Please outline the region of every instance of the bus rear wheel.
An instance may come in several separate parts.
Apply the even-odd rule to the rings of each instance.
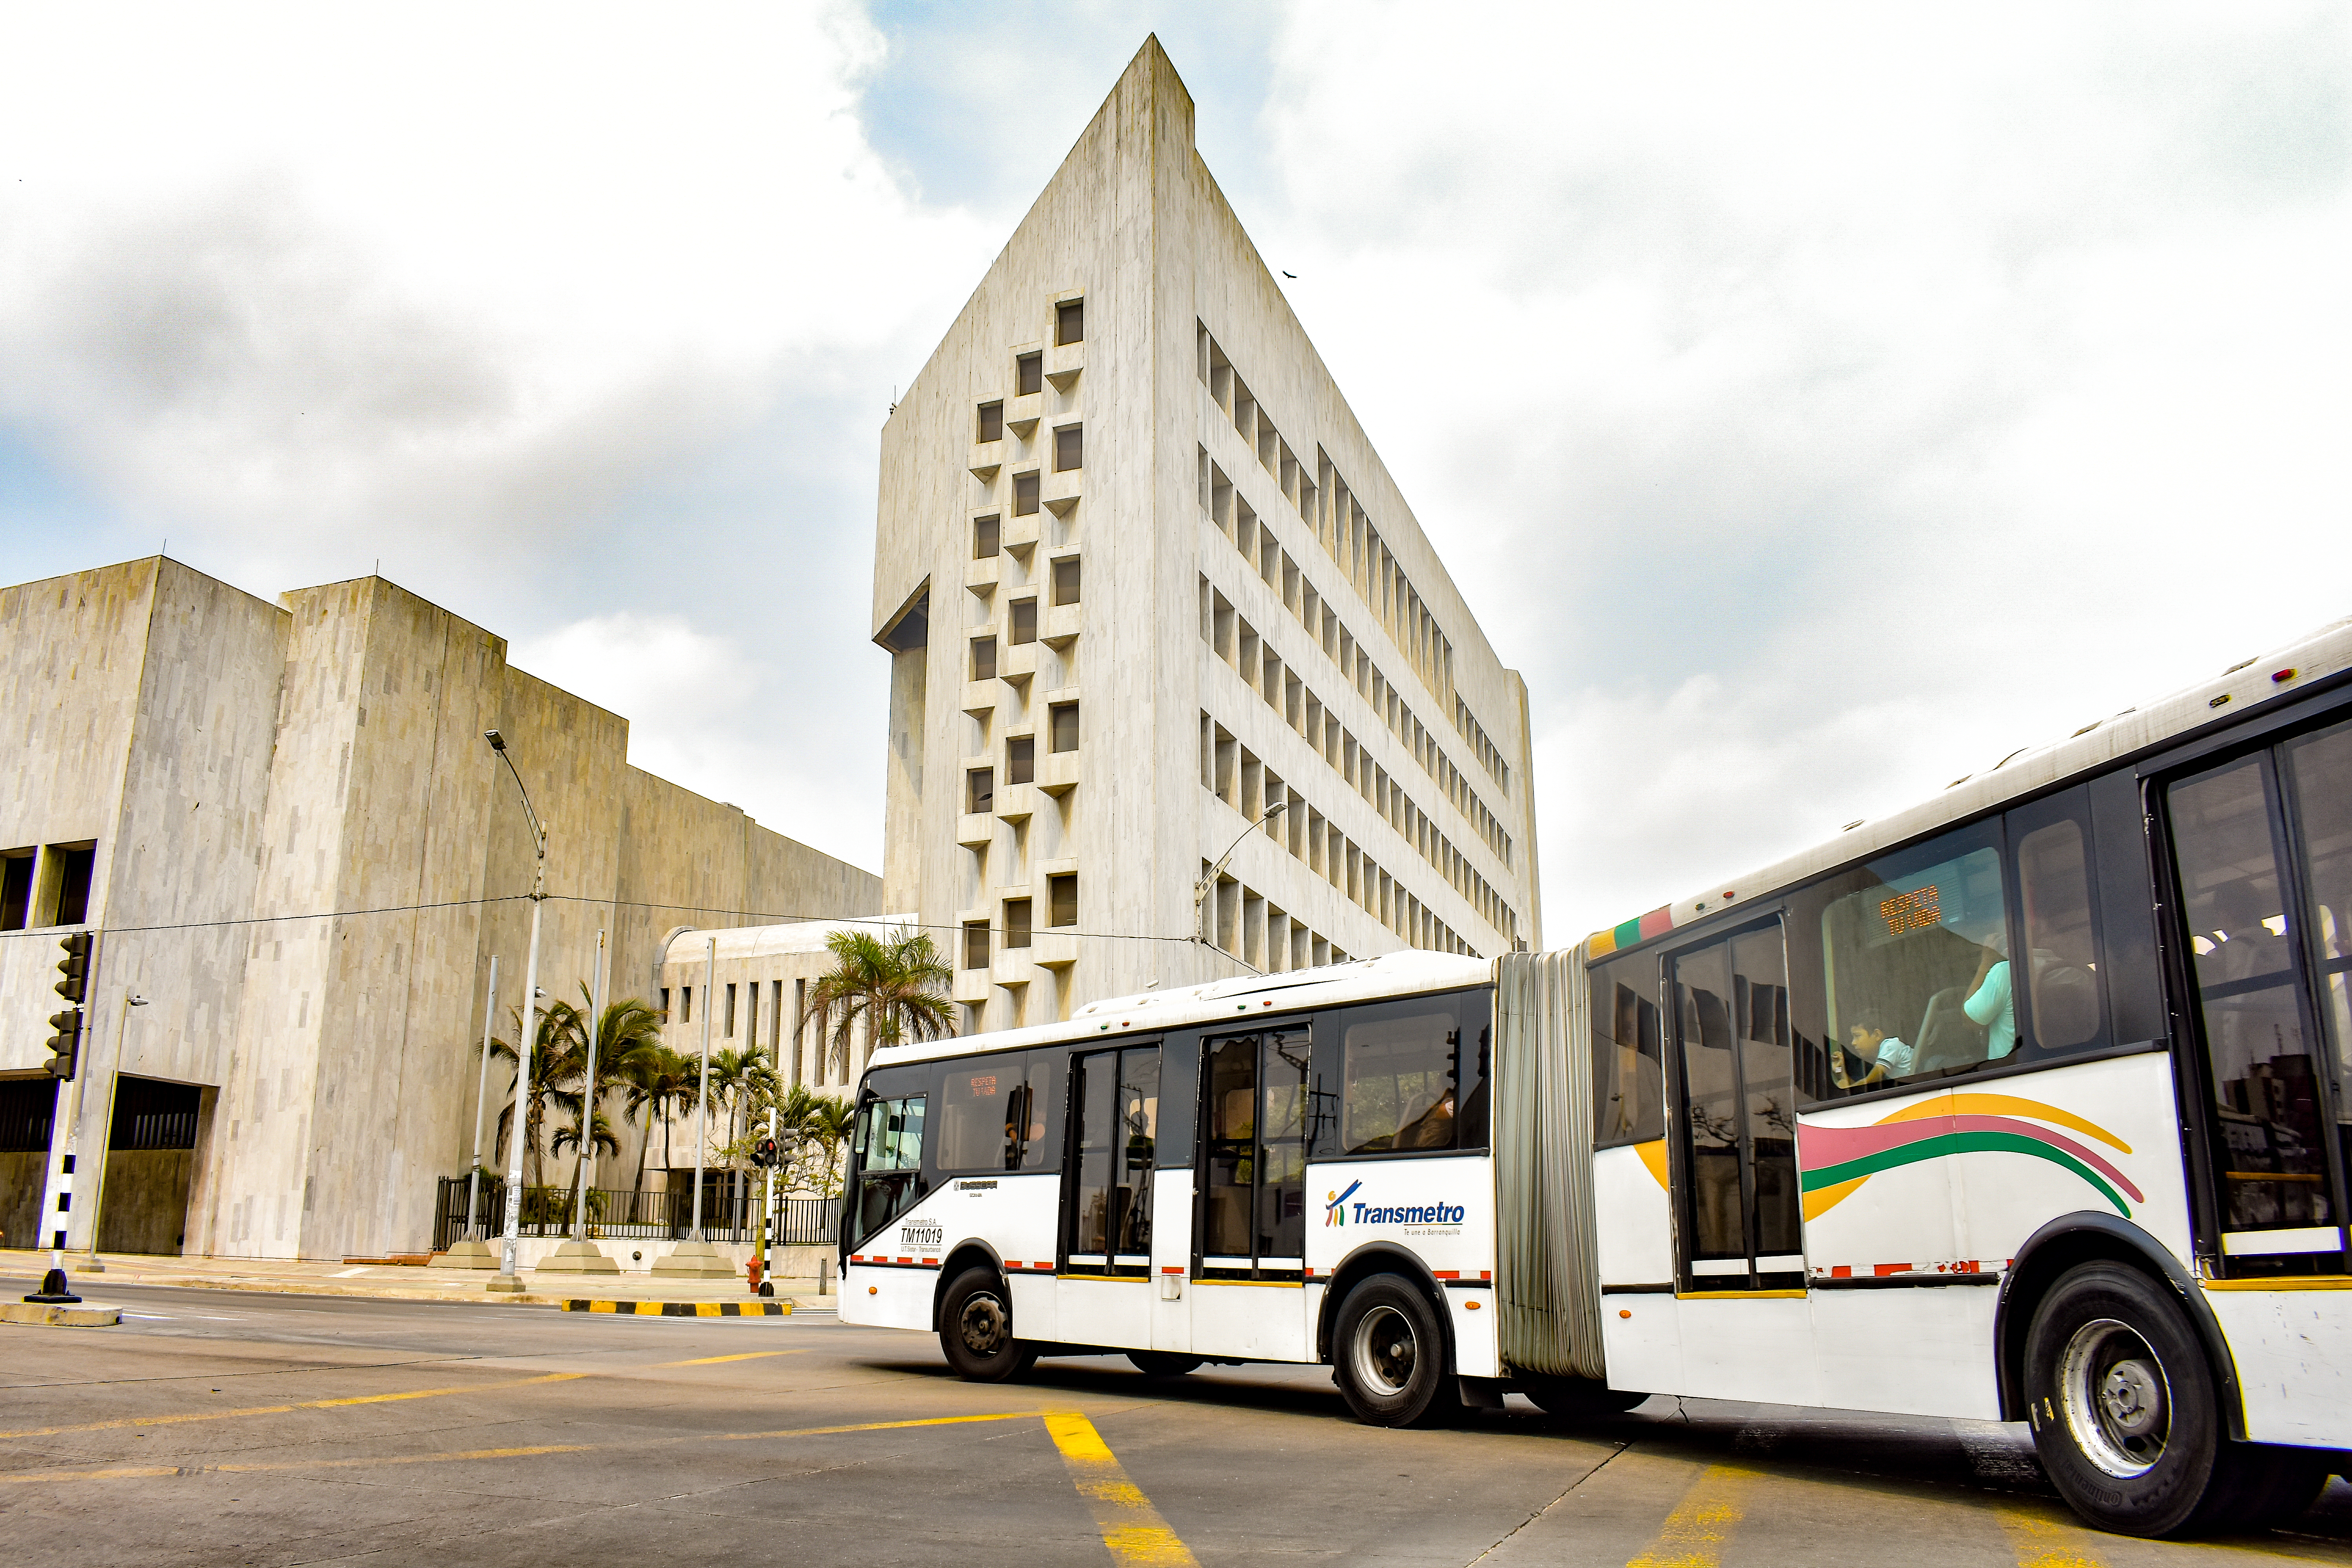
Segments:
[[[1340,1310],[1334,1340],[1337,1382],[1353,1415],[1366,1424],[1402,1427],[1432,1424],[1448,1418],[1459,1409],[1459,1394],[1453,1379],[1444,1326],[1423,1293],[1404,1279],[1384,1273],[1363,1280],[1349,1292]]]
[[[1023,1376],[1035,1362],[1036,1352],[1012,1337],[1008,1292],[998,1273],[984,1267],[972,1267],[953,1279],[942,1299],[939,1324],[942,1352],[951,1369],[967,1381],[1004,1382]]]

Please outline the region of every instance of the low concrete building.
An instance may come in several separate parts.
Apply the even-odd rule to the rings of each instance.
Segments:
[[[513,783],[481,737],[500,729],[550,834],[539,983],[547,995],[578,1001],[606,931],[611,996],[653,996],[672,932],[795,911],[814,920],[868,914],[881,906],[879,879],[627,763],[627,721],[509,666],[504,640],[376,576],[299,590],[270,602],[156,557],[0,590],[0,1225],[10,1246],[47,1245],[67,1129],[45,1065],[59,936],[78,929],[98,933],[79,1084],[79,1168],[68,1243],[83,1247],[103,1180],[103,1240],[124,1248],[261,1257],[373,1255],[429,1246],[436,1179],[468,1167],[485,1006],[510,1038],[528,942],[533,850]],[[634,1165],[644,1128],[630,1127],[617,1170]],[[511,1071],[493,1065],[491,1120]],[[490,955],[502,959],[496,1003],[486,996]]]

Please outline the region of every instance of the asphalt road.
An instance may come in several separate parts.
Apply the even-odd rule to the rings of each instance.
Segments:
[[[2128,1541],[2080,1529],[2042,1481],[2021,1428],[1657,1399],[1628,1417],[1564,1428],[1523,1404],[1435,1432],[1376,1431],[1349,1422],[1326,1372],[1222,1368],[1155,1383],[1114,1358],[1046,1362],[1023,1384],[982,1388],[953,1380],[928,1338],[840,1326],[827,1315],[764,1320],[614,1318],[541,1310],[122,1287],[92,1292],[127,1308],[119,1328],[71,1330],[0,1325],[0,1546],[12,1564],[268,1563],[784,1563],[993,1565],[1297,1563],[1520,1565],[1716,1564],[2107,1566],[2292,1559],[2352,1564],[2352,1490],[2340,1481],[2292,1529],[2190,1545]]]

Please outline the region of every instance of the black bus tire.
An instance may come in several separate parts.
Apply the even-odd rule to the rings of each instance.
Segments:
[[[1185,1375],[1197,1369],[1204,1362],[1202,1357],[1179,1352],[1146,1350],[1126,1352],[1129,1360],[1145,1375],[1155,1378],[1167,1378]]]
[[[1410,1281],[1392,1274],[1379,1274],[1362,1280],[1350,1290],[1339,1313],[1333,1344],[1336,1380],[1354,1416],[1366,1424],[1398,1427],[1429,1425],[1451,1418],[1459,1409],[1459,1393],[1454,1378],[1444,1326],[1425,1295]]]
[[[2174,1536],[2218,1524],[2242,1510],[2252,1473],[2242,1446],[2228,1442],[2219,1407],[2218,1384],[2187,1314],[2148,1275],[2124,1264],[2102,1261],[2082,1264],[2061,1277],[2037,1309],[2026,1338],[2025,1379],[2037,1451],[2044,1470],[2063,1499],[2090,1523],[2113,1532],[2143,1537]]]
[[[942,1352],[950,1368],[962,1379],[977,1382],[1005,1382],[1024,1376],[1036,1359],[1036,1351],[1013,1338],[1009,1292],[1002,1277],[992,1268],[977,1265],[957,1276],[941,1299],[939,1330]]]

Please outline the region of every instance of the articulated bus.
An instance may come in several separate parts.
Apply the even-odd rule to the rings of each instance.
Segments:
[[[1556,1415],[1595,1416],[1662,1394],[2028,1423],[2051,1481],[2094,1524],[2158,1536],[2284,1517],[2352,1461],[2352,1283],[2346,1237],[2352,1053],[2352,620],[2204,684],[1956,782],[1933,801],[1556,952],[1480,960],[1413,952],[1090,1004],[1066,1024],[878,1050],[864,1081],[841,1229],[845,1320],[936,1332],[953,1369],[974,1380],[1018,1377],[1041,1355],[1124,1352],[1146,1374],[1177,1376],[1205,1363],[1325,1363],[1359,1418],[1391,1426],[1433,1421],[1519,1391]]]

